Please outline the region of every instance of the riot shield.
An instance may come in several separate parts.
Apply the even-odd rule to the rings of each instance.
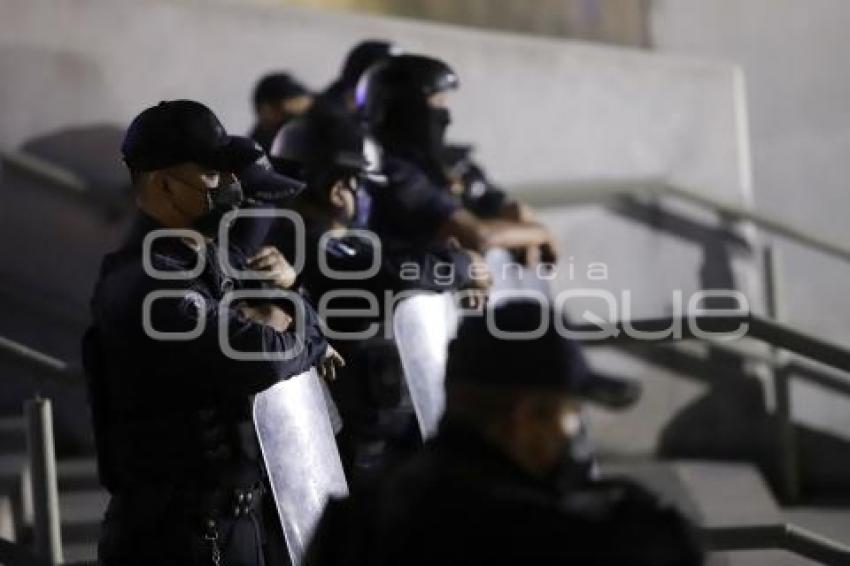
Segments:
[[[344,497],[348,490],[319,376],[312,370],[281,382],[257,395],[254,400],[253,415],[256,430],[292,563],[298,566],[329,497]]]
[[[398,302],[393,317],[393,330],[407,386],[423,438],[427,439],[435,434],[445,406],[444,379],[448,344],[456,329],[458,315],[454,295],[448,293],[415,295]]]

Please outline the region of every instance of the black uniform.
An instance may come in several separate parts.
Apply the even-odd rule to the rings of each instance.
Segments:
[[[355,234],[336,236],[324,240],[323,247],[318,246],[327,228],[324,224],[307,221],[305,265],[296,282],[315,306],[328,293],[343,291],[366,292],[376,298],[379,308],[373,317],[363,314],[370,304],[366,299],[354,295],[339,296],[327,303],[332,310],[357,309],[362,315],[355,317],[342,316],[334,317],[330,311],[324,319],[327,328],[340,333],[363,332],[371,326],[377,329],[374,337],[368,340],[329,340],[348,362],[338,379],[330,385],[344,424],[339,440],[344,466],[351,473],[355,457],[355,443],[365,438],[380,439],[390,434],[386,429],[403,428],[398,422],[381,423],[381,409],[394,409],[399,403],[401,371],[394,344],[384,339],[386,295],[413,291],[440,292],[467,288],[471,282],[469,276],[470,256],[464,251],[440,244],[420,248],[384,239],[379,258],[372,240]],[[294,261],[293,237],[287,223],[279,223],[273,229],[270,243],[279,247],[290,261]],[[330,276],[320,269],[318,258],[321,254],[327,267],[335,272],[363,273],[378,261],[378,270],[373,276],[348,280]]]
[[[274,514],[263,520],[263,469],[251,418],[251,396],[282,379],[307,371],[325,352],[328,345],[319,332],[315,314],[308,306],[302,341],[294,332],[278,333],[270,327],[247,319],[232,307],[219,309],[224,293],[244,286],[221,271],[216,246],[207,245],[205,267],[197,278],[178,280],[154,279],[143,270],[142,243],[146,234],[160,226],[152,219],[142,214],[123,248],[105,258],[92,302],[94,322],[84,341],[84,360],[89,377],[101,480],[113,496],[103,526],[99,557],[104,564],[214,564],[217,551],[224,564],[264,564],[260,550],[267,537],[274,541],[266,549],[282,549],[282,540],[264,526],[275,522]],[[154,242],[150,256],[154,269],[170,272],[193,269],[199,254],[176,238],[159,238]],[[143,304],[153,291],[170,291],[173,295],[153,301],[149,308],[151,327],[160,332],[188,332],[201,325],[197,338],[172,341],[151,338],[143,327]],[[238,361],[224,354],[219,343],[219,329],[236,351],[277,353],[299,349],[300,353],[287,361]],[[246,264],[238,248],[228,250],[233,267],[244,269]]]
[[[529,476],[471,429],[457,423],[445,423],[438,436],[424,452],[389,476],[383,483],[348,500],[331,502],[320,524],[305,563],[310,566],[346,564],[376,565],[487,564],[621,564],[655,566],[700,564],[703,557],[689,524],[675,511],[659,504],[655,498],[636,485],[622,480],[599,481],[561,492],[554,485]]]
[[[382,239],[417,246],[430,245],[438,238],[438,229],[461,207],[461,203],[450,193],[446,185],[439,184],[412,158],[395,154],[386,154],[383,161],[383,171],[387,178],[387,184],[382,186],[374,184],[370,185],[369,190],[372,197],[372,207],[369,221],[371,229],[381,235]]]

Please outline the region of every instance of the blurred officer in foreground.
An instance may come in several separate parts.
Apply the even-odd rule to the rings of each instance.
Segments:
[[[350,482],[356,473],[379,464],[381,457],[377,454],[398,421],[386,417],[393,416],[400,396],[401,372],[393,343],[381,339],[381,327],[388,301],[385,292],[471,290],[482,305],[489,282],[489,274],[481,256],[443,243],[437,243],[421,248],[390,242],[384,244],[350,229],[358,213],[358,197],[367,178],[377,183],[383,182],[380,177],[370,174],[364,152],[364,138],[358,126],[344,114],[324,105],[316,105],[308,113],[286,125],[273,142],[272,159],[279,168],[305,182],[307,187],[294,206],[306,224],[305,264],[298,280],[315,306],[335,294],[326,306],[338,312],[345,309],[358,314],[335,317],[331,311],[322,313],[327,328],[335,334],[329,340],[347,361],[344,377],[330,386],[345,423],[337,439]],[[290,222],[279,222],[271,240],[293,262],[296,252]],[[371,329],[373,333],[368,340],[354,339],[354,333]],[[368,452],[373,456],[358,459],[356,454]],[[379,307],[370,313],[371,300]],[[374,264],[378,266],[372,273],[366,274]],[[449,270],[457,274],[452,277],[446,276]]]
[[[400,49],[391,42],[380,40],[365,40],[354,46],[349,52],[343,64],[339,77],[317,97],[317,103],[325,104],[343,113],[354,114],[357,109],[355,94],[358,81],[365,71],[372,66],[402,53]]]
[[[307,558],[310,566],[332,564],[388,565],[393,564],[619,564],[655,566],[700,564],[703,558],[688,522],[677,512],[660,504],[655,497],[631,482],[616,479],[598,480],[591,475],[578,433],[581,382],[589,376],[578,349],[555,332],[553,315],[534,302],[516,302],[499,305],[491,312],[493,327],[510,334],[512,339],[497,338],[482,316],[466,317],[449,349],[446,383],[447,410],[439,432],[424,452],[394,471],[381,483],[346,500],[331,502],[321,522]],[[540,337],[521,339],[515,334],[543,327]]]
[[[161,103],[137,115],[128,129],[122,149],[136,191],[140,213],[133,230],[121,248],[104,259],[92,302],[94,324],[84,337],[83,356],[89,383],[101,481],[112,495],[103,525],[98,558],[105,565],[198,564],[253,565],[278,562],[273,552],[286,553],[275,515],[263,511],[267,501],[262,464],[251,417],[251,397],[277,382],[316,366],[329,378],[341,360],[321,335],[315,313],[296,297],[280,303],[262,298],[248,303],[228,304],[226,293],[247,287],[224,272],[220,261],[229,261],[234,268],[266,271],[266,283],[284,289],[289,283],[281,254],[269,248],[252,258],[245,258],[236,247],[221,252],[211,237],[222,215],[240,203],[243,190],[232,172],[251,166],[260,155],[252,141],[228,135],[213,113],[200,103],[182,100]],[[154,238],[156,230],[181,228],[185,233]],[[252,362],[238,359],[238,354],[254,354]],[[276,180],[267,172],[266,183]]]
[[[381,164],[389,182],[385,188],[375,190],[371,225],[380,235],[416,242],[426,242],[451,236],[457,239],[463,247],[482,253],[493,247],[523,251],[531,264],[539,260],[550,263],[556,260],[555,248],[550,233],[539,223],[523,219],[481,218],[463,206],[463,202],[451,192],[452,182],[445,168],[445,133],[451,121],[446,95],[458,87],[458,78],[451,68],[442,61],[419,55],[400,55],[373,66],[361,78],[356,95],[357,105],[369,128],[369,133],[382,149]]]
[[[282,126],[293,118],[302,114],[308,110],[313,102],[313,96],[307,88],[288,73],[273,73],[262,77],[256,86],[253,95],[253,103],[257,122],[251,134],[252,138],[260,144],[264,151],[268,152],[274,137]]]

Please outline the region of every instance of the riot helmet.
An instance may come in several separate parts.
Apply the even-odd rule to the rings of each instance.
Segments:
[[[457,89],[459,85],[458,77],[451,67],[441,60],[421,55],[401,55],[382,62],[370,68],[359,80],[356,95],[357,105],[370,133],[387,152],[414,152],[429,160],[438,160],[443,150],[445,131],[451,120],[447,108],[432,104],[432,96]]]

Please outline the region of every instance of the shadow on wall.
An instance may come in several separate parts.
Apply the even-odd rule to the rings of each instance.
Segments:
[[[101,108],[108,108],[112,106],[111,90],[104,77],[102,70],[93,62],[74,53],[37,47],[16,45],[0,47],[0,132],[0,148],[9,149],[16,147],[23,138],[39,133],[53,131],[59,128],[99,121],[99,117],[91,114]]]
[[[89,301],[102,256],[116,246],[132,218],[133,199],[126,171],[120,159],[120,146],[124,128],[112,125],[97,125],[71,128],[40,136],[23,144],[18,153],[49,163],[78,177],[86,188],[81,192],[63,187],[17,166],[5,164],[0,183],[0,255],[4,258],[0,272],[0,334],[74,365],[79,366],[81,336],[89,321]],[[3,376],[3,393],[0,397],[0,415],[19,415],[24,401],[38,391],[54,400],[58,452],[62,454],[89,452],[92,446],[85,393],[81,385],[62,385],[39,383],[33,369],[10,359],[0,359],[0,370]]]

